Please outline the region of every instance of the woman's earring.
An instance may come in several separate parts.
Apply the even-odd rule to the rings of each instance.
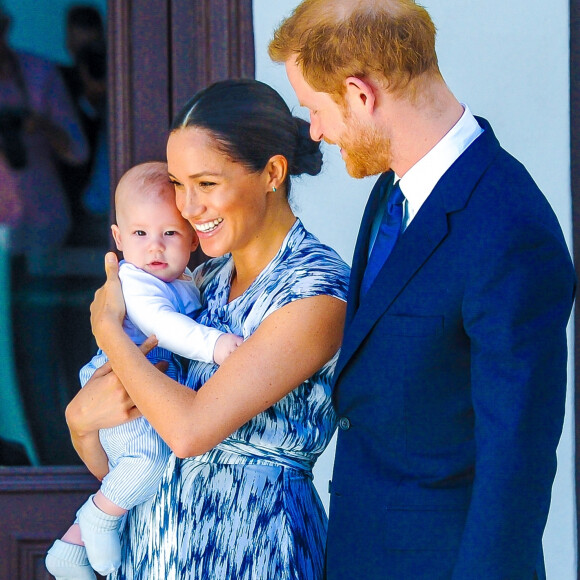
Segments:
[[[276,187],[273,187],[272,190],[274,193],[278,190],[277,189]]]

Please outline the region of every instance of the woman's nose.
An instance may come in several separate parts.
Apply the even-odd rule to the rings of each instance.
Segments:
[[[193,192],[187,192],[177,196],[177,206],[183,217],[191,222],[203,214],[204,208],[203,204],[201,204],[197,195]]]

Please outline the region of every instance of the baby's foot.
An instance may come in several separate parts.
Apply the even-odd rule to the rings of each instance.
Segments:
[[[48,551],[45,560],[46,569],[54,576],[56,580],[95,580],[96,577],[90,564],[84,546],[64,542],[60,540],[56,540],[52,547]]]
[[[123,516],[113,516],[105,513],[95,505],[92,495],[77,513],[78,523],[81,530],[81,536],[85,546],[88,559],[93,568],[103,576],[113,573],[121,564],[121,550],[119,529]]]

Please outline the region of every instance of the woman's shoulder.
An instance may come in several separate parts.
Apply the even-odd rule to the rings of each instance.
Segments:
[[[322,243],[315,235],[309,232],[299,222],[297,230],[298,235],[295,243],[288,243],[288,251],[281,263],[284,268],[291,269],[301,269],[306,267],[312,272],[318,271],[322,272],[329,271],[334,272],[337,277],[349,276],[349,267],[334,249],[327,245]]]
[[[323,243],[313,234],[305,230],[305,236],[303,241],[298,248],[296,256],[299,259],[305,259],[326,268],[329,264],[333,266],[339,265],[341,269],[348,271],[349,267],[346,263],[334,249]]]
[[[335,250],[324,244],[314,235],[305,230],[299,220],[294,230],[295,235],[290,238],[286,247],[282,253],[274,271],[274,277],[279,280],[280,285],[290,289],[292,293],[303,295],[327,294],[346,299],[350,270],[348,266]]]

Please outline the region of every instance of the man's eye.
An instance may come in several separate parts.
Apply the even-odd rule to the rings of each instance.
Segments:
[[[203,181],[199,183],[200,187],[204,188],[208,188],[214,186],[215,184],[215,182],[207,181]]]

